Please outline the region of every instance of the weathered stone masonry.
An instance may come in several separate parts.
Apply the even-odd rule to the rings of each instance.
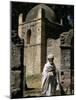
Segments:
[[[11,83],[10,86],[11,84],[11,91],[10,89],[11,93],[11,98],[16,98],[24,96],[23,95],[23,68],[24,70],[23,61],[23,56],[24,50],[22,49],[24,49],[23,45],[23,41],[21,41],[17,35],[17,33],[13,31],[12,33],[11,40],[11,75],[10,79]]]
[[[22,20],[23,17],[21,13],[19,17],[19,28],[18,33],[21,39],[24,39],[24,66],[27,66],[23,69],[25,69],[25,78],[28,75],[33,75],[41,73],[43,69],[44,65],[45,64],[47,60],[47,56],[51,53],[53,53],[55,57],[55,59],[54,61],[58,70],[59,70],[60,75],[60,80],[64,85],[64,86],[62,85],[63,89],[64,87],[64,91],[71,87],[71,50],[71,42],[73,35],[73,31],[71,30],[68,32],[64,32],[66,31],[65,26],[59,24],[56,19],[56,15],[55,15],[54,11],[47,6],[43,4],[40,4],[30,10],[26,17],[26,19],[24,23]],[[61,79],[62,75],[66,76],[64,80],[62,78]],[[68,76],[68,81],[66,81],[67,79]],[[66,85],[67,83],[67,87]]]
[[[73,75],[74,69],[74,36],[73,27],[67,31],[65,27],[60,23],[57,21],[55,12],[50,8],[47,6],[43,4],[39,4],[30,10],[26,16],[25,21],[23,21],[23,16],[22,12],[19,16],[18,28],[18,32],[17,37],[15,36],[11,38],[15,40],[19,39],[17,43],[17,40],[16,42],[12,40],[11,49],[11,92],[14,97],[21,96],[23,95],[23,91],[25,91],[26,77],[27,76],[32,75],[41,74],[42,71],[45,63],[46,63],[47,59],[47,56],[51,53],[53,53],[55,57],[54,61],[56,66],[59,71],[60,83],[62,87],[65,94],[73,94],[74,92],[74,73]],[[23,41],[25,42],[20,42]]]

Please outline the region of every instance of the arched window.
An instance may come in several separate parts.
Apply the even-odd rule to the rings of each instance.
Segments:
[[[30,44],[31,32],[30,28],[27,32],[27,44]]]

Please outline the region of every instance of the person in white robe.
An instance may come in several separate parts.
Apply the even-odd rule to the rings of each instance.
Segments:
[[[42,94],[46,94],[46,96],[50,96],[55,95],[57,83],[56,76],[56,69],[55,65],[53,61],[54,61],[54,57],[52,53],[51,55],[48,56],[48,61],[44,66],[42,74],[42,83],[41,87],[42,91]]]

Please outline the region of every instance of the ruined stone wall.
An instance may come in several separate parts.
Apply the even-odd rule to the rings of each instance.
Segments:
[[[12,43],[14,42],[12,40],[11,47],[11,70],[10,74],[11,72],[10,83],[11,87],[10,85],[11,89],[11,98],[15,98],[22,97],[23,93],[23,44],[20,44],[16,42],[16,44]],[[17,40],[17,37],[16,38]]]
[[[65,93],[66,94],[73,94],[74,92],[73,88],[74,82],[72,78],[74,78],[73,73],[74,73],[74,69],[71,69],[75,67],[73,66],[74,64],[72,65],[70,64],[75,62],[72,62],[72,57],[74,57],[74,55],[71,55],[71,53],[74,54],[73,52],[74,52],[72,49],[72,45],[73,45],[75,44],[71,44],[73,37],[73,29],[69,30],[68,32],[64,32],[62,33],[60,38],[61,42],[61,69],[60,67],[61,73],[61,78],[60,76],[61,86],[62,86]]]
[[[60,38],[57,39],[49,38],[47,40],[47,56],[52,53],[54,54],[54,62],[58,70],[59,68],[60,70],[61,64],[61,55],[60,42]]]
[[[39,74],[41,69],[40,70],[41,66],[41,20],[38,20],[33,22],[27,23],[25,25],[25,29],[24,42],[25,40],[24,45],[24,66],[26,66],[25,70],[26,72],[26,77],[28,75]],[[32,31],[31,32],[30,42],[31,43],[27,44],[27,36],[28,32],[27,34],[28,30]]]

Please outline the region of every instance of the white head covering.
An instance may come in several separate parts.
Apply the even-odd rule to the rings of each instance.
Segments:
[[[48,54],[48,59],[53,58],[55,57],[53,56],[55,55],[51,54],[49,56]]]

